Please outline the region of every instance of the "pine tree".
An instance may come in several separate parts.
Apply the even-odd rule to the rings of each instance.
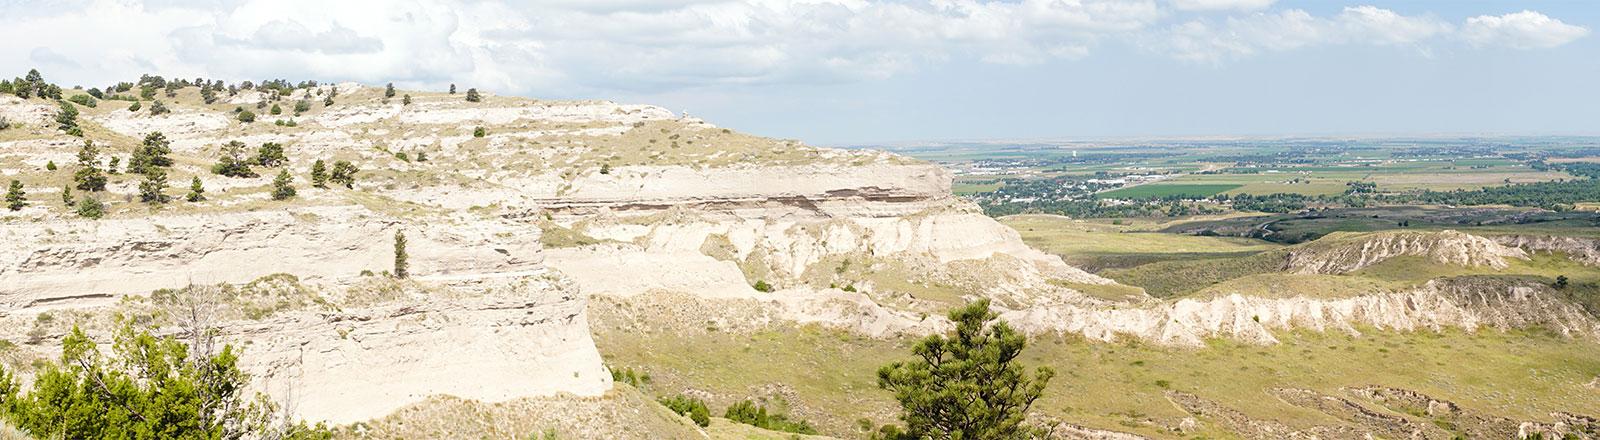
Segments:
[[[413,102],[412,101],[411,95],[407,94],[403,96],[402,103],[404,105],[409,105]]]
[[[891,436],[897,438],[1018,439],[1038,438],[1041,431],[1025,422],[1031,406],[1041,395],[1054,372],[1042,366],[1031,377],[1018,362],[1027,338],[1014,330],[989,309],[986,298],[950,312],[949,319],[957,325],[955,334],[947,338],[941,335],[930,335],[912,348],[917,358],[909,362],[895,362],[878,370],[878,386],[893,392],[903,409],[902,420],[906,422],[905,431]]]
[[[249,178],[260,176],[249,168],[249,162],[245,155],[245,144],[236,140],[226,143],[222,150],[222,154],[217,163],[213,165],[212,172],[223,176]]]
[[[327,188],[326,184],[329,178],[326,166],[322,159],[318,159],[313,164],[311,170],[311,177],[314,188]]]
[[[324,98],[323,103],[325,107],[333,105],[334,101],[333,100],[333,96],[330,94]]]
[[[407,278],[409,274],[408,269],[408,257],[406,247],[407,241],[402,231],[397,230],[394,239],[394,264],[393,273],[398,278]]]
[[[455,94],[456,92],[456,87],[453,83],[449,85],[449,94]]]
[[[64,186],[62,189],[62,199],[65,206],[71,206],[74,204],[74,200],[72,196],[72,190],[71,186]]]
[[[282,111],[281,107],[275,102],[270,109],[270,115],[281,115]]]
[[[60,130],[70,135],[82,137],[82,131],[78,124],[77,119],[79,112],[75,106],[65,101],[59,101],[59,110],[55,119]]]
[[[287,161],[283,146],[279,143],[269,142],[261,145],[258,149],[258,153],[255,161],[258,165],[266,167],[275,167],[284,165]]]
[[[8,191],[5,196],[5,200],[9,209],[13,211],[17,211],[26,206],[26,195],[23,184],[18,180],[15,179],[10,182]]]
[[[205,191],[201,179],[197,176],[193,176],[190,187],[190,191],[186,196],[186,200],[190,202],[200,202],[206,200],[204,193]]]
[[[329,180],[337,184],[345,186],[348,189],[352,189],[356,179],[356,174],[359,170],[352,164],[346,161],[336,161],[333,165]]]
[[[395,96],[396,92],[393,82],[386,84],[385,94],[385,98],[391,98]]]
[[[157,170],[162,167],[170,167],[174,162],[167,155],[171,153],[170,142],[161,132],[151,132],[145,137],[140,147],[136,148],[130,159],[127,168],[128,172],[143,174]]]
[[[154,204],[162,204],[167,203],[171,198],[164,193],[167,186],[167,179],[166,172],[160,169],[156,169],[145,173],[145,180],[140,183],[139,188],[140,200],[145,203]]]
[[[104,191],[107,183],[107,178],[98,167],[98,149],[91,140],[86,140],[78,155],[79,168],[74,174],[74,184],[77,189],[85,191]]]
[[[470,88],[466,93],[466,101],[471,102],[481,102],[481,97],[478,92],[475,88]]]
[[[273,200],[285,200],[295,196],[296,192],[295,188],[290,185],[293,179],[287,169],[283,169],[275,178],[273,182],[273,191],[272,196]]]

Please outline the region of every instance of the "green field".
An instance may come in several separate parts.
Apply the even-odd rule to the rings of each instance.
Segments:
[[[1026,243],[1035,248],[1060,256],[1070,264],[1091,271],[1113,268],[1131,267],[1158,261],[1241,256],[1277,248],[1281,245],[1260,240],[1231,237],[1212,237],[1152,232],[1163,225],[1144,223],[1113,224],[1105,221],[1076,220],[1058,216],[1040,215],[1019,215],[1001,218],[1002,223],[1018,231]]]
[[[1243,186],[1239,184],[1190,184],[1161,182],[1127,187],[1100,193],[1096,197],[1108,199],[1157,198],[1161,197],[1174,196],[1207,197],[1233,190]]]

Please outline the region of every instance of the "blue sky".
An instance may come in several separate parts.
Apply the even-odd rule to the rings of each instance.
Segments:
[[[1593,31],[1600,22],[1600,5],[1585,1],[987,0],[557,0],[521,2],[412,0],[393,2],[94,0],[56,2],[0,1],[0,68],[16,77],[32,66],[64,84],[104,85],[144,73],[229,79],[304,78],[438,89],[450,83],[508,94],[548,98],[593,98],[656,104],[748,132],[827,145],[946,140],[1083,138],[1088,137],[1367,134],[1600,134],[1600,49]]]

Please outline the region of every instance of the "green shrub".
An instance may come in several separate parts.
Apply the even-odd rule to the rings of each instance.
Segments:
[[[140,101],[133,101],[128,108],[128,111],[132,112],[136,112],[140,110],[142,106]]]
[[[686,415],[699,426],[704,427],[708,426],[710,421],[709,417],[710,411],[702,400],[681,395],[675,395],[675,396],[658,400],[660,403],[679,415]]]
[[[256,119],[256,115],[252,112],[248,110],[242,110],[237,115],[237,120],[243,123],[253,123]]]
[[[0,366],[0,398],[8,422],[38,438],[174,438],[186,439],[239,438],[330,439],[332,433],[322,426],[309,427],[305,424],[269,423],[276,409],[264,395],[246,393],[250,377],[238,368],[238,350],[224,344],[219,352],[196,350],[170,336],[156,336],[125,323],[115,333],[112,349],[104,352],[76,326],[63,338],[60,364],[45,362],[25,394],[20,383]]]
[[[150,113],[153,115],[160,115],[170,113],[170,110],[160,101],[152,101],[150,108]]]
[[[68,98],[68,101],[91,108],[97,107],[97,103],[96,99],[89,95],[75,95]]]
[[[92,219],[101,219],[105,214],[105,205],[93,197],[83,197],[77,200],[76,209],[76,213],[82,217]]]
[[[753,286],[754,289],[761,292],[769,293],[775,290],[773,286],[763,280],[758,280]]]
[[[786,415],[778,414],[769,414],[764,406],[757,405],[748,400],[744,400],[729,407],[725,412],[724,417],[733,421],[775,431],[803,434],[815,434],[818,432],[806,421],[789,419]]]
[[[474,129],[473,134],[474,138],[481,138],[486,136],[487,132],[484,127],[479,126]]]

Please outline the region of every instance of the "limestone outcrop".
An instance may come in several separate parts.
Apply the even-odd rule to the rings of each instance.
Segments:
[[[1408,256],[1423,257],[1436,263],[1463,266],[1502,269],[1508,266],[1507,259],[1527,259],[1526,253],[1520,249],[1504,246],[1491,239],[1455,231],[1427,232],[1402,231],[1365,234],[1333,234],[1290,253],[1287,264],[1287,271],[1308,274],[1340,274],[1352,272],[1397,257]]]

